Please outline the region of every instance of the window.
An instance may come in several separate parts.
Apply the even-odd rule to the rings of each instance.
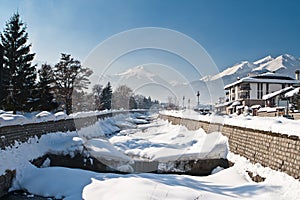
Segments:
[[[259,84],[261,85],[260,92],[260,97],[262,100],[263,92],[263,83]]]
[[[259,92],[260,88],[260,84],[258,83],[257,83],[257,99],[260,99],[260,90]]]

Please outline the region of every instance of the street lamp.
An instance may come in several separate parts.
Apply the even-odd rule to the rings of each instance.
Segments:
[[[197,107],[199,108],[200,102],[199,103],[200,92],[198,90],[196,95],[198,99]]]

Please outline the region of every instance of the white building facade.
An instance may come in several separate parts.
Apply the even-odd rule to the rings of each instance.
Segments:
[[[252,76],[246,77],[236,81],[236,82],[227,85],[223,88],[226,90],[226,102],[232,102],[239,101],[242,105],[246,106],[259,105],[264,106],[263,96],[287,87],[300,83],[300,81],[292,78],[288,76],[275,73],[268,73]]]

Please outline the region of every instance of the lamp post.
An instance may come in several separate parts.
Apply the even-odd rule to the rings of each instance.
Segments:
[[[190,99],[188,99],[188,109],[190,109]]]
[[[196,95],[198,100],[197,107],[198,109],[200,105],[199,99],[200,95],[200,92],[198,90]]]
[[[182,105],[183,110],[184,109],[184,105],[185,97],[184,95],[182,99],[183,100]]]

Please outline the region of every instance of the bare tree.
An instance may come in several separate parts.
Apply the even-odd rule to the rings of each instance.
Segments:
[[[97,110],[101,110],[101,95],[103,88],[103,86],[99,84],[95,84],[92,89],[95,101],[95,107]]]
[[[113,92],[112,101],[112,107],[115,109],[129,109],[129,104],[130,98],[133,94],[133,91],[129,87],[125,85],[121,85]]]
[[[56,64],[53,71],[54,71],[54,77],[58,96],[61,100],[65,107],[67,114],[73,113],[72,112],[72,98],[73,92],[75,89],[78,93],[84,89],[88,89],[87,88],[90,83],[89,79],[87,78],[94,72],[88,68],[84,68],[79,61],[71,57],[71,55],[62,53],[61,56],[60,62]]]

